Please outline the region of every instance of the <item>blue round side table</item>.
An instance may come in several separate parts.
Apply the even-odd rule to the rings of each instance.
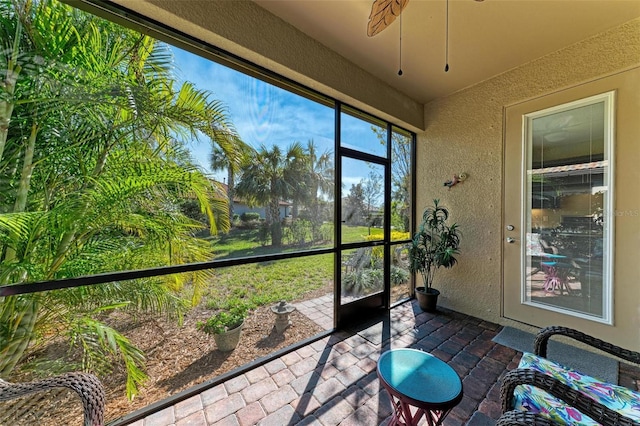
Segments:
[[[449,412],[462,400],[462,383],[456,372],[447,364],[429,353],[414,349],[404,348],[390,350],[381,355],[377,364],[377,374],[383,386],[389,394],[395,411],[390,425],[416,425],[424,414],[428,425],[433,426],[440,425]],[[416,407],[416,412],[412,415],[411,406]]]

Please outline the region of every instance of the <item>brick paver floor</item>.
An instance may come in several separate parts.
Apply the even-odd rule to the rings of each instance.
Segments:
[[[422,312],[414,301],[392,309],[386,317],[354,330],[341,331],[289,353],[183,401],[130,424],[132,426],[165,426],[258,425],[269,426],[298,425],[352,425],[367,426],[388,424],[392,411],[388,394],[380,387],[376,372],[376,362],[381,353],[391,348],[410,347],[427,351],[451,365],[462,379],[464,397],[444,421],[444,425],[491,425],[500,415],[499,391],[501,375],[517,366],[522,353],[496,343],[491,340],[501,329],[499,325],[451,311],[442,309],[436,314]],[[637,370],[621,367],[621,384],[638,386]],[[322,310],[323,303],[311,303],[306,308]],[[326,322],[326,317],[316,316]]]
[[[298,311],[317,323],[321,327],[326,330],[331,330],[333,327],[333,314],[334,298],[332,294],[327,294],[327,295],[317,298],[300,302],[294,304]]]

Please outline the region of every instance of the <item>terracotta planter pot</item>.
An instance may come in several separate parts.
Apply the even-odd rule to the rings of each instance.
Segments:
[[[420,307],[423,311],[428,312],[437,312],[437,300],[440,293],[437,289],[432,288],[428,289],[424,287],[416,287],[415,293]]]
[[[214,334],[214,340],[218,349],[223,352],[227,352],[232,351],[235,349],[239,342],[244,321],[239,326],[224,333],[218,334]]]

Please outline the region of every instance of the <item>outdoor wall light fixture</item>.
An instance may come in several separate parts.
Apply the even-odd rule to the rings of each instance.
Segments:
[[[444,186],[448,187],[449,189],[457,184],[462,182],[467,179],[468,175],[464,172],[458,174],[454,174],[453,179],[445,181],[443,185]]]

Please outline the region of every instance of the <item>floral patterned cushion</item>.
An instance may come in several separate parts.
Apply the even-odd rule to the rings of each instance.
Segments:
[[[603,382],[530,353],[524,352],[518,368],[529,368],[553,376],[574,389],[586,395],[606,406],[640,423],[640,394],[627,388]],[[538,413],[547,417],[558,423],[572,425],[578,424],[583,425],[599,425],[595,421],[542,390],[528,385],[522,385],[515,388],[514,403],[516,409]]]

